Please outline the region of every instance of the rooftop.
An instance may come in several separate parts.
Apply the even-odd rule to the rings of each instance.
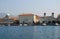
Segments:
[[[29,14],[31,13],[27,14],[22,14],[18,16],[31,16],[35,14]]]
[[[18,17],[14,17],[10,16],[10,19],[17,20],[18,20]]]

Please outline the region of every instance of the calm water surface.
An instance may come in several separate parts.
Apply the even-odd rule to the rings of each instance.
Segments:
[[[0,39],[60,39],[60,26],[0,26]]]

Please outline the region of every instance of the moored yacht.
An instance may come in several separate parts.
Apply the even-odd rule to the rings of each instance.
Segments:
[[[44,27],[46,24],[47,23],[43,23]]]
[[[57,22],[55,25],[59,25]]]

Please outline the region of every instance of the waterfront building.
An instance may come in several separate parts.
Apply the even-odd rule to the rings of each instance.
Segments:
[[[34,15],[34,23],[38,23],[40,18],[40,16],[36,15]]]
[[[46,14],[45,12],[43,17],[40,17],[40,23],[51,23],[55,22],[56,19],[54,18],[54,14],[53,12],[51,16],[46,16]]]
[[[12,19],[13,23],[10,25],[17,26],[19,25],[19,20],[18,16],[10,16],[10,19]]]
[[[44,17],[40,17],[39,21],[41,22],[39,23],[44,23],[45,19],[44,21]]]
[[[60,23],[60,14],[59,14],[56,19],[56,21],[59,25]]]
[[[0,18],[0,25],[4,25],[9,26],[14,22],[14,19],[11,19],[9,15],[4,16],[6,17]]]
[[[60,21],[60,13],[57,17],[57,21]]]
[[[19,23],[22,24],[26,24],[33,25],[33,23],[35,23],[39,21],[38,18],[38,16],[33,14],[23,14],[19,15]]]

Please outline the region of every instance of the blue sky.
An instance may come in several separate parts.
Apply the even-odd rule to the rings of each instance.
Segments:
[[[23,13],[31,13],[36,14],[40,16],[43,16],[43,13],[46,12],[48,14],[46,15],[51,15],[52,12],[56,13],[55,14],[56,17],[58,13],[59,15],[60,11],[60,0],[0,0],[0,14],[1,12],[5,13],[9,13],[15,15],[17,15]]]

